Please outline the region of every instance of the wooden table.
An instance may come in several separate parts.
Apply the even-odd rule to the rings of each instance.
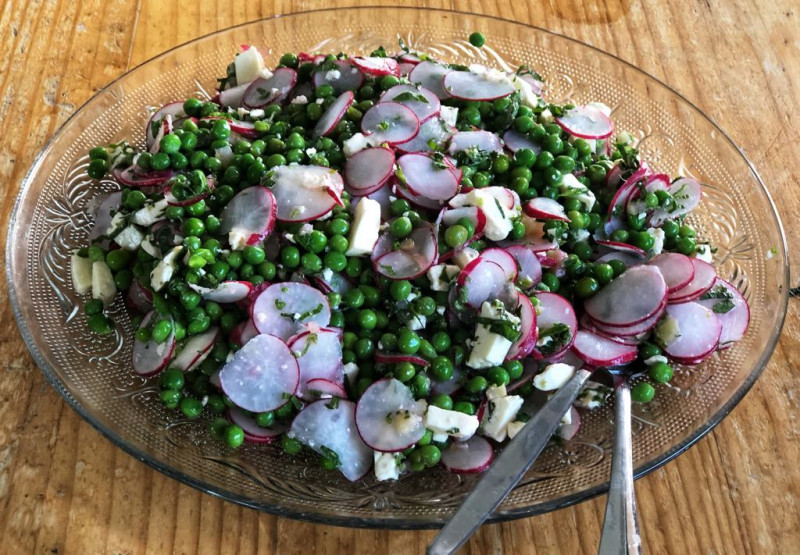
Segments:
[[[292,521],[247,510],[180,485],[125,454],[82,421],[45,382],[19,336],[6,295],[0,302],[0,550],[5,553],[311,553],[422,553],[433,532],[389,532],[345,529]],[[614,0],[432,1],[425,5],[498,15],[561,32],[617,55],[661,79],[696,103],[734,137],[757,167],[777,200],[791,245],[800,241],[800,171],[800,6],[791,0],[722,2],[718,0],[687,0],[683,2]],[[0,11],[0,182],[2,189],[2,239],[20,182],[37,152],[60,124],[95,91],[130,68],[171,47],[208,32],[271,15],[320,7],[306,0],[194,0],[178,10],[170,0],[5,0]],[[747,397],[723,423],[684,455],[636,483],[645,545],[650,553],[800,553],[800,424],[797,410],[800,394],[800,300],[792,300],[783,336],[766,371]],[[606,499],[602,497],[546,515],[483,528],[464,549],[469,553],[595,553]],[[365,4],[422,5],[422,1],[372,0]],[[336,0],[335,5],[358,5],[356,0]],[[793,284],[798,285],[800,268],[795,262]]]

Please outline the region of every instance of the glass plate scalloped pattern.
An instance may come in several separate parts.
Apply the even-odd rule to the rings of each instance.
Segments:
[[[617,128],[632,132],[645,158],[657,171],[693,176],[705,184],[704,202],[691,219],[702,235],[716,244],[719,273],[742,289],[752,308],[751,328],[744,340],[696,368],[678,368],[673,385],[659,387],[655,402],[635,408],[635,466],[640,476],[680,453],[719,422],[750,388],[771,355],[785,314],[787,294],[787,266],[782,229],[768,193],[748,161],[725,134],[698,109],[664,85],[622,61],[583,44],[543,30],[498,19],[444,11],[385,8],[357,8],[303,13],[255,22],[210,35],[170,51],[129,72],[98,93],[63,126],[39,156],[24,181],[9,229],[7,268],[11,298],[22,334],[39,366],[59,393],[89,422],[127,452],[180,481],[235,502],[285,516],[343,525],[412,528],[437,526],[447,519],[477,478],[437,470],[407,476],[396,483],[377,483],[372,477],[351,484],[335,472],[322,471],[309,460],[288,458],[275,446],[250,446],[233,452],[207,436],[205,421],[188,421],[160,406],[155,383],[135,376],[130,369],[132,326],[120,299],[111,308],[119,327],[113,335],[98,339],[87,332],[80,300],[71,288],[67,258],[72,249],[84,245],[91,223],[84,214],[88,202],[102,191],[115,188],[109,180],[97,186],[86,179],[87,151],[93,145],[133,138],[141,143],[149,106],[196,94],[207,97],[241,43],[257,44],[271,64],[285,51],[320,51],[367,53],[381,44],[394,48],[400,36],[413,48],[429,51],[448,61],[479,62],[506,68],[528,63],[545,77],[547,96],[553,101],[602,101],[612,107]],[[612,434],[611,412],[605,408],[584,415],[582,432],[573,440],[550,446],[500,508],[493,521],[532,515],[575,502],[606,490]],[[464,39],[470,29],[482,29],[488,37],[488,46],[477,50]],[[768,261],[768,249],[778,249]]]

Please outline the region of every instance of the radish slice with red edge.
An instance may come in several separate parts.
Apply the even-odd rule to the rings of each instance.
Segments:
[[[592,325],[598,333],[605,333],[606,336],[618,337],[622,338],[624,342],[630,338],[636,338],[642,334],[648,332],[654,328],[663,314],[666,304],[665,302],[653,315],[642,321],[633,325],[616,327],[614,326],[608,326],[602,323],[590,319]]]
[[[702,197],[702,189],[700,185],[696,180],[689,178],[680,178],[670,185],[668,191],[672,196],[677,204],[677,208],[669,212],[661,208],[655,210],[650,220],[650,225],[654,227],[658,227],[662,225],[664,221],[682,216],[690,212],[699,205]]]
[[[453,70],[443,65],[430,61],[424,61],[417,64],[409,74],[409,80],[413,83],[417,84],[431,91],[440,99],[446,99],[451,97],[444,88],[444,77]]]
[[[507,281],[512,283],[516,281],[519,271],[516,260],[509,252],[501,248],[489,248],[480,253],[479,258],[485,260],[493,262],[503,269]]]
[[[535,143],[525,135],[513,129],[510,129],[505,132],[502,138],[505,145],[512,153],[520,149],[525,148],[532,150],[535,154],[539,154],[541,151],[541,146]]]
[[[564,221],[568,222],[570,221],[566,214],[563,206],[555,200],[545,197],[537,197],[526,202],[523,206],[523,210],[528,216],[539,219]]]
[[[594,262],[599,263],[607,263],[612,260],[619,260],[628,268],[640,265],[644,263],[644,259],[641,255],[620,251],[614,251],[607,253],[600,257]]]
[[[581,417],[579,412],[573,405],[570,409],[570,424],[561,424],[556,431],[556,435],[562,439],[568,441],[573,439],[579,431],[581,426]]]
[[[440,101],[436,95],[431,91],[422,87],[417,87],[413,85],[396,85],[383,93],[380,98],[380,102],[397,102],[403,104],[413,111],[421,123],[439,114],[441,105]]]
[[[397,102],[380,102],[365,112],[361,120],[361,129],[364,134],[369,136],[373,141],[381,143],[385,142],[391,144],[403,143],[412,139],[418,134],[420,123],[413,111],[406,106]]]
[[[233,342],[241,347],[253,338],[260,334],[251,318],[249,318],[245,321],[240,322],[231,330],[230,338]]]
[[[677,323],[679,329],[678,336],[663,345],[665,353],[669,356],[679,360],[688,360],[700,358],[709,354],[717,348],[721,336],[722,326],[719,320],[713,311],[697,303],[691,302],[666,306],[666,317],[673,318]]]
[[[597,240],[598,245],[643,258],[647,254],[644,250],[631,244],[607,240]]]
[[[89,235],[89,239],[93,241],[107,234],[114,215],[119,210],[122,200],[122,191],[116,191],[101,197],[96,197],[87,203],[86,211],[94,223]]]
[[[539,332],[536,346],[531,353],[537,358],[550,357],[556,357],[567,351],[574,341],[578,328],[578,322],[574,309],[568,300],[556,293],[540,292],[535,295],[540,304],[535,305],[537,316],[537,325]],[[546,337],[551,336],[550,331],[558,324],[566,325],[569,331],[569,338],[557,344],[552,344],[553,340],[547,340]]]
[[[620,186],[609,205],[607,216],[610,221],[613,218],[618,218],[623,214],[629,198],[636,189],[636,184],[647,176],[647,169],[643,164],[627,179]],[[607,228],[607,233],[610,233]]]
[[[447,449],[442,452],[441,459],[443,466],[451,472],[459,474],[470,474],[481,473],[487,469],[493,461],[495,456],[494,451],[489,441],[480,436],[475,435],[466,442],[452,442]]]
[[[535,347],[538,336],[537,319],[536,312],[530,300],[525,294],[518,292],[518,300],[520,323],[520,329],[521,335],[511,346],[506,357],[508,359],[517,359],[524,358],[530,354]]]
[[[330,322],[331,313],[327,297],[316,289],[306,284],[294,282],[284,282],[273,284],[265,289],[254,302],[251,309],[253,321],[259,333],[273,335],[285,340],[298,332],[303,331],[303,327],[312,324],[322,327],[327,326]]]
[[[338,272],[333,272],[327,277],[324,272],[313,278],[318,287],[325,292],[335,292],[343,295],[350,290],[355,286],[344,276]]]
[[[233,247],[242,243],[246,245],[254,245],[262,241],[274,229],[277,213],[277,205],[272,191],[260,186],[254,186],[242,190],[233,197],[223,210],[220,218],[221,222],[219,234],[228,238],[229,244]]]
[[[613,333],[608,333],[599,328],[594,321],[585,314],[579,320],[579,327],[588,331],[617,343],[628,346],[640,345],[641,341],[635,337],[626,337],[617,335]]]
[[[433,231],[433,227],[429,224],[428,225],[414,229],[408,237],[401,242],[398,250],[391,251],[374,260],[375,271],[388,279],[395,280],[415,279],[426,272],[436,261],[438,254],[437,238]]]
[[[510,284],[504,269],[494,262],[477,258],[463,268],[457,277],[458,293],[457,297],[473,309],[479,310],[484,302],[488,300],[498,298]]]
[[[571,135],[585,139],[604,139],[611,136],[614,130],[613,122],[607,116],[597,108],[590,106],[576,106],[575,108],[566,111],[563,116],[555,118],[556,123]]]
[[[750,317],[749,305],[740,292],[731,284],[718,277],[709,291],[701,297],[697,303],[712,310],[722,325],[722,329],[719,341],[719,347],[723,348],[741,339],[744,335],[749,325]]]
[[[152,299],[152,292],[142,286],[138,280],[134,279],[131,284],[126,296],[126,305],[135,310],[141,313],[147,313],[153,308]]]
[[[395,156],[391,149],[377,147],[361,150],[346,160],[344,166],[344,172],[346,184],[351,193],[355,196],[365,196],[373,193],[379,189],[387,182],[394,172]]]
[[[271,190],[276,200],[277,210],[277,219],[282,222],[305,222],[315,220],[330,212],[337,204],[341,204],[341,194],[344,188],[343,180],[337,171],[323,166],[279,166],[273,170],[273,186]]]
[[[645,192],[655,192],[661,190],[668,190],[670,186],[670,177],[666,174],[654,174],[647,177],[645,188]]]
[[[301,410],[294,419],[288,432],[288,437],[296,439],[316,452],[327,457],[331,451],[336,454],[339,462],[338,470],[350,481],[357,481],[366,475],[373,463],[373,451],[360,439],[355,422],[355,403],[345,400],[319,400],[308,405]]]
[[[232,132],[242,136],[249,139],[254,139],[258,137],[258,134],[255,129],[255,125],[253,122],[234,120],[229,120],[230,128]]]
[[[172,357],[175,348],[174,325],[172,325],[173,330],[164,342],[158,343],[152,338],[145,342],[135,339],[133,349],[133,368],[136,373],[140,375],[149,377],[158,373],[167,367]],[[155,312],[151,311],[145,316],[140,325],[139,329],[147,328],[155,316]]]
[[[620,164],[616,164],[609,170],[607,174],[605,179],[605,183],[606,187],[612,189],[617,187],[622,181],[623,173]]]
[[[649,266],[638,266],[627,270],[619,276],[615,278],[596,294],[584,302],[586,313],[594,320],[609,326],[623,327],[633,325],[647,319],[658,311],[667,295],[667,286],[661,273],[657,268]]]
[[[396,354],[381,352],[380,351],[375,353],[375,362],[382,364],[398,364],[407,362],[424,368],[428,366],[429,362],[423,358],[417,356],[404,354]]]
[[[459,152],[475,150],[483,152],[487,152],[502,153],[503,149],[500,139],[495,133],[480,130],[478,131],[465,131],[459,132],[453,135],[450,141],[448,152],[451,156],[455,156]]]
[[[351,63],[364,73],[368,75],[379,76],[391,75],[398,76],[398,62],[392,58],[371,56],[373,57],[354,57],[350,59]]]
[[[406,154],[397,159],[397,165],[403,176],[407,186],[414,195],[425,197],[433,200],[444,201],[449,199],[457,193],[459,184],[455,174],[446,162],[436,160],[428,154],[416,153],[414,154]]]
[[[151,116],[146,126],[146,145],[149,151],[156,142],[156,135],[163,132],[163,122],[168,115],[172,121],[187,117],[183,107],[183,102],[176,101],[164,105]]]
[[[366,389],[357,403],[355,413],[355,422],[362,440],[372,449],[383,452],[398,452],[406,449],[420,440],[425,433],[424,416],[424,405],[415,401],[412,391],[398,380],[391,378],[377,381]]]
[[[489,101],[509,96],[515,91],[514,85],[509,81],[492,80],[485,75],[466,71],[451,71],[444,76],[443,85],[446,92],[451,96],[460,100],[477,101]]]
[[[436,152],[441,151],[446,143],[453,134],[456,131],[439,117],[435,116],[421,124],[418,134],[412,139],[408,141],[394,145],[397,150],[403,153],[428,152]]]
[[[330,134],[341,120],[354,101],[354,93],[351,91],[345,91],[334,100],[320,118],[315,126],[312,134],[315,139]]]
[[[254,287],[252,283],[245,281],[222,281],[216,288],[211,289],[189,283],[189,287],[199,293],[204,299],[215,302],[224,304],[235,303],[247,298]]]
[[[297,75],[296,71],[290,68],[278,68],[273,72],[272,76],[268,78],[260,77],[253,81],[243,94],[242,98],[242,102],[244,106],[251,109],[260,108],[283,100],[289,93],[295,85],[297,81]]]
[[[113,177],[120,183],[129,187],[155,187],[164,183],[174,175],[173,170],[142,170],[138,165],[134,164],[125,169],[115,168],[112,172]]]
[[[254,337],[235,353],[231,361],[225,364],[220,372],[220,382],[223,390],[233,403],[242,408],[252,412],[263,412],[275,410],[286,404],[291,396],[297,391],[300,375],[297,361],[284,341],[272,335],[261,334]]]
[[[680,253],[662,253],[652,258],[648,264],[658,268],[661,272],[668,289],[668,293],[672,293],[681,289],[689,284],[695,276],[695,270],[690,258]]]
[[[211,327],[207,331],[189,338],[184,344],[174,359],[170,364],[170,368],[175,368],[184,372],[189,372],[198,366],[207,358],[219,335],[219,329],[216,327]]]
[[[398,74],[400,77],[404,77],[408,78],[410,73],[416,65],[416,64],[409,63],[405,62],[398,63]]]
[[[449,209],[444,211],[442,222],[447,228],[457,224],[460,219],[464,218],[472,222],[476,235],[480,234],[484,229],[486,222],[486,218],[485,214],[479,207],[471,206],[465,206],[465,207]]]
[[[286,427],[278,423],[269,428],[265,428],[258,425],[255,417],[247,413],[243,410],[235,406],[228,408],[227,416],[230,422],[239,426],[243,430],[245,441],[257,444],[269,444],[279,438],[281,434],[285,432]]]
[[[244,94],[253,81],[251,81],[236,86],[219,92],[218,97],[218,103],[223,107],[228,107],[237,108],[242,106]]]
[[[318,399],[329,399],[335,397],[342,399],[346,399],[347,395],[343,386],[326,379],[319,378],[310,380],[306,384],[306,398],[317,400]]]
[[[364,80],[364,74],[357,68],[347,61],[341,60],[335,60],[337,68],[330,70],[323,70],[317,69],[313,76],[314,87],[318,88],[323,85],[328,84],[333,88],[334,94],[339,95],[346,91],[354,91],[360,88]]]
[[[397,183],[394,188],[394,191],[396,195],[407,200],[418,207],[433,210],[440,210],[443,204],[438,201],[419,195],[414,194],[406,185]]]
[[[575,353],[585,362],[594,366],[616,366],[630,363],[638,357],[638,350],[636,346],[628,346],[611,340],[586,330],[578,330],[572,348]]]
[[[542,267],[538,258],[534,252],[526,246],[516,245],[512,245],[505,249],[515,260],[519,269],[516,280],[518,285],[524,289],[528,289],[535,286],[541,281],[542,273]]]
[[[309,331],[298,334],[289,340],[288,345],[297,360],[300,373],[300,384],[297,391],[298,396],[305,399],[309,397],[309,391],[308,382],[315,379],[324,379],[339,385],[344,384],[344,374],[341,360],[342,354],[342,345],[337,331],[325,329],[321,329],[313,332]]]
[[[715,268],[711,264],[693,257],[689,259],[694,269],[694,275],[689,283],[683,287],[669,294],[668,301],[671,304],[686,302],[690,302],[698,299],[712,287],[717,277]]]

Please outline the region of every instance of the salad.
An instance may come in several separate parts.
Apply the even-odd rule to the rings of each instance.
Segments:
[[[441,465],[453,472],[480,472],[491,464],[496,447],[517,434],[544,399],[564,385],[579,368],[639,364],[647,375],[632,388],[633,400],[646,404],[673,375],[673,364],[693,365],[742,338],[748,326],[749,308],[739,290],[716,275],[709,246],[684,219],[701,202],[701,185],[690,176],[671,177],[648,168],[627,133],[615,131],[607,105],[556,105],[545,100],[541,76],[526,66],[511,73],[482,66],[448,64],[401,44],[397,55],[380,48],[368,55],[286,53],[270,70],[256,47],[246,46],[235,56],[212,99],[189,98],[157,108],[146,125],[144,141],[97,146],[90,151],[89,177],[116,181],[120,190],[97,197],[90,209],[95,221],[88,245],[71,255],[71,272],[76,293],[87,296],[84,308],[90,330],[103,335],[115,330],[106,308],[121,294],[134,315],[133,371],[158,381],[162,403],[191,419],[206,418],[211,433],[232,448],[250,443],[278,443],[287,454],[316,451],[321,465],[358,481],[372,470],[379,481]],[[602,405],[613,391],[591,381],[563,420],[557,436],[568,440],[578,432],[582,412]],[[477,32],[469,38],[478,47],[485,40]]]

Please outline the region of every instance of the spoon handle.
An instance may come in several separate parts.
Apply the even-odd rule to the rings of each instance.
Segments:
[[[441,555],[454,553],[475,531],[497,507],[530,467],[550,440],[564,414],[569,408],[591,374],[588,370],[579,370],[535,415],[506,447],[470,493],[451,519],[438,534],[428,548],[427,555]]]
[[[632,456],[631,415],[631,397],[628,379],[623,379],[616,389],[615,398],[615,432],[611,470],[611,476],[604,521],[598,555],[637,555],[641,553],[641,543],[638,527],[634,488]]]

